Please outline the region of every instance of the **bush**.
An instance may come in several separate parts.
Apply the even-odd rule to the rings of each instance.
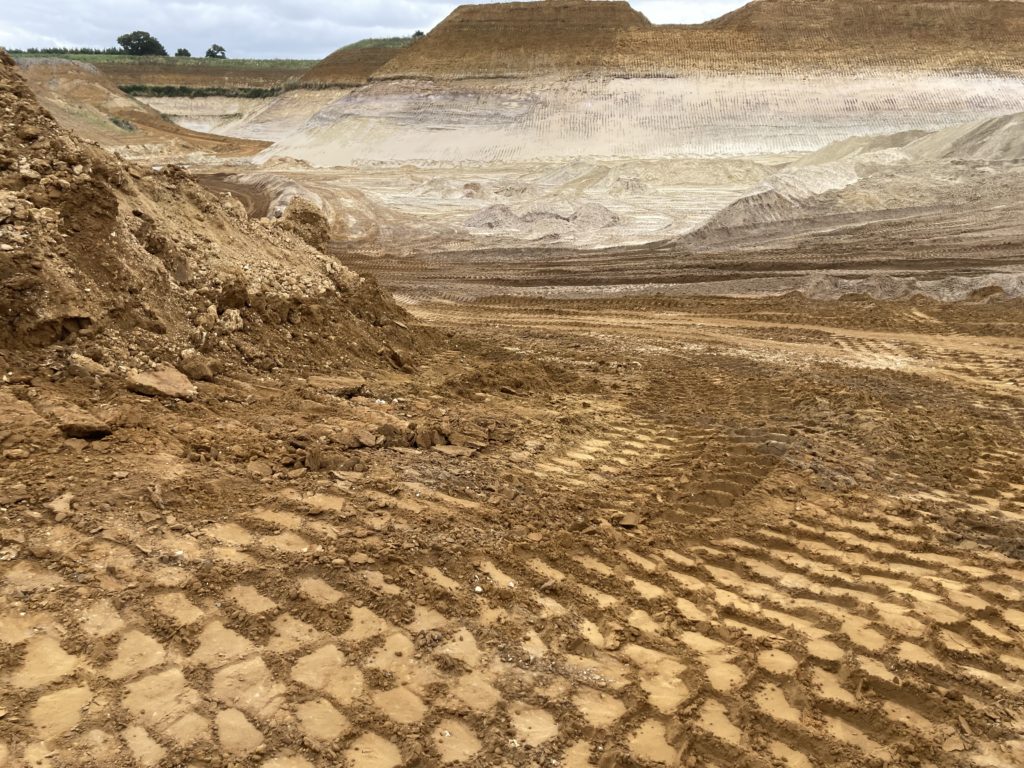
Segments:
[[[184,48],[179,48],[175,53],[175,57],[191,57],[191,52]]]
[[[126,54],[136,56],[167,56],[167,51],[159,41],[149,33],[144,31],[136,31],[116,38],[118,43]]]

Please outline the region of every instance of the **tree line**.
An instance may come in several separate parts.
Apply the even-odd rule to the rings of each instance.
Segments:
[[[118,37],[117,42],[120,47],[113,47],[104,49],[92,48],[69,48],[63,47],[11,49],[9,53],[69,55],[97,54],[108,55],[149,56],[169,56],[168,52],[160,41],[148,32],[139,30]],[[215,43],[208,48],[205,54],[205,58],[227,59],[227,53],[224,47]],[[192,57],[191,52],[185,48],[177,48],[174,57]]]

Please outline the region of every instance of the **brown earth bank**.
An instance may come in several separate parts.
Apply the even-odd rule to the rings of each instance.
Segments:
[[[230,61],[205,60],[200,63],[192,60],[182,62],[170,57],[150,57],[143,63],[132,61],[120,61],[105,59],[96,63],[97,67],[120,87],[145,86],[151,87],[174,86],[197,89],[216,89],[235,90],[252,89],[273,91],[298,78],[317,62],[311,59],[307,65],[297,66],[290,62],[282,63],[271,60],[254,60],[243,63]]]
[[[303,87],[357,87],[365,84],[374,73],[402,51],[402,46],[370,45],[357,47],[343,47],[316,64],[300,76],[297,82]]]
[[[615,76],[664,76],[711,72],[803,71],[819,69],[831,72],[878,67],[896,67],[903,71],[920,68],[956,71],[1020,72],[1020,52],[1024,34],[1024,8],[1019,2],[979,0],[871,0],[760,0],[704,25],[654,25],[624,2],[593,3],[588,0],[551,0],[541,3],[502,3],[461,6],[427,36],[392,59],[375,74],[373,79],[508,77],[550,74],[603,74]]]

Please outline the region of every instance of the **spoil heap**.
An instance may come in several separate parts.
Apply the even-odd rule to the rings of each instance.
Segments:
[[[184,170],[174,167],[153,171],[132,165],[62,130],[37,102],[7,54],[0,54],[0,110],[4,115],[0,147],[0,360],[8,371],[16,358],[56,343],[64,356],[79,348],[98,362],[144,368],[203,355],[270,368],[292,357],[305,363],[336,354],[337,338],[345,338],[345,354],[369,358],[399,342],[405,332],[394,323],[405,315],[376,287],[292,234],[248,219],[240,204],[202,189]]]

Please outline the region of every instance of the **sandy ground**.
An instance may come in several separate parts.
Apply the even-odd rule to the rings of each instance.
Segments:
[[[567,302],[498,299],[485,303],[431,301],[410,306],[418,319],[450,333],[445,346],[417,357],[415,375],[368,371],[364,394],[347,399],[318,388],[308,369],[218,377],[189,402],[164,402],[119,391],[116,380],[10,375],[0,392],[5,413],[39,422],[53,392],[116,423],[110,437],[7,443],[2,479],[0,764],[52,765],[471,766],[844,765],[1018,766],[1024,758],[1022,513],[1022,324],[1020,303],[814,302],[800,299]],[[324,470],[310,452],[310,440],[357,426],[372,432],[355,440],[342,469]],[[447,435],[438,448],[378,448],[377,425],[396,422]]]

